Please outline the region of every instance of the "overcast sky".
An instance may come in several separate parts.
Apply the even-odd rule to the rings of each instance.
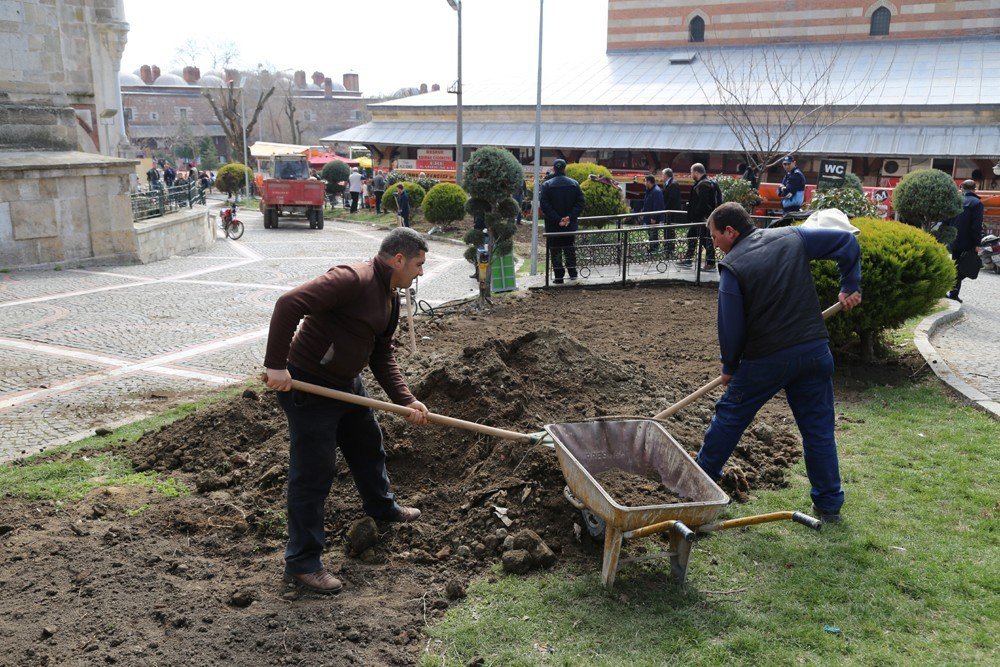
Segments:
[[[278,70],[304,70],[309,77],[316,69],[340,83],[343,72],[358,72],[361,90],[367,95],[392,92],[402,87],[437,83],[446,89],[456,78],[457,19],[446,0],[281,0],[275,3],[223,2],[207,0],[173,0],[163,3],[146,0],[125,0],[125,10],[130,29],[121,69],[130,73],[144,64],[157,65],[165,72],[188,64],[177,58],[177,51],[191,39],[201,43],[234,42],[239,50],[238,66],[249,69],[261,62]],[[468,85],[498,72],[535,73],[537,65],[538,0],[465,0],[463,7],[463,81]],[[559,59],[591,59],[605,51],[608,0],[545,0],[543,77],[558,76]],[[210,70],[210,63],[197,62],[203,74]]]

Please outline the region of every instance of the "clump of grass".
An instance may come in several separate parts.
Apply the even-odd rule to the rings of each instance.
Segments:
[[[166,497],[177,497],[191,492],[187,487],[173,478],[160,479],[154,472],[135,473],[131,464],[125,457],[109,454],[99,454],[92,457],[85,456],[62,461],[49,461],[0,467],[0,487],[6,495],[31,500],[73,501],[81,498],[94,488],[105,486],[134,486],[149,487]]]

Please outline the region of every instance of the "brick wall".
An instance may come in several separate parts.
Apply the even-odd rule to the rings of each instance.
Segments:
[[[697,15],[704,23],[704,45],[734,45],[764,42],[811,41],[841,41],[845,39],[869,39],[872,12],[884,6],[891,13],[889,35],[873,39],[899,39],[954,36],[968,34],[1000,34],[1000,0],[963,0],[944,2],[920,0],[719,0],[609,0],[607,47],[609,51],[690,45],[690,23]]]

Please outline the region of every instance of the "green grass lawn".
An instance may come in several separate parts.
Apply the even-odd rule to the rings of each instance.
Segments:
[[[816,533],[789,522],[720,533],[694,545],[686,588],[672,584],[663,565],[627,566],[610,594],[599,586],[599,561],[579,572],[562,569],[530,577],[499,576],[495,583],[480,581],[471,586],[468,599],[434,628],[424,665],[461,665],[478,655],[489,665],[682,665],[892,664],[975,665],[996,664],[1000,626],[1000,464],[997,460],[1000,424],[952,400],[933,378],[913,386],[879,387],[866,391],[858,404],[837,409],[853,421],[838,422],[842,470],[847,496],[843,522]],[[808,507],[808,486],[801,462],[793,471],[788,489],[760,493],[752,502],[730,507],[729,517]]]

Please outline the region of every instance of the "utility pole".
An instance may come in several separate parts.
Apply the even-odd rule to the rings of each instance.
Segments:
[[[462,88],[462,0],[447,0],[450,7],[457,12],[458,28],[458,35],[457,54],[458,58],[457,69],[457,80],[453,91],[457,96],[456,139],[456,183],[461,185],[463,173],[464,152],[463,141],[463,111]]]
[[[541,106],[542,84],[542,52],[544,0],[539,0],[539,27],[537,87],[535,122],[535,138],[533,179],[534,183],[532,201],[532,230],[530,274],[537,275],[538,255],[538,222],[540,182],[541,152]]]

